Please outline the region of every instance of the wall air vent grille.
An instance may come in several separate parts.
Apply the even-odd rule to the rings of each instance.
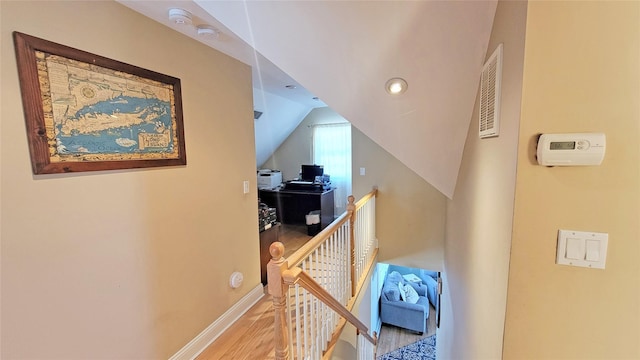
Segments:
[[[479,118],[479,134],[480,138],[499,136],[500,102],[501,94],[502,60],[503,45],[500,43],[494,52],[484,65],[482,70],[480,95]]]

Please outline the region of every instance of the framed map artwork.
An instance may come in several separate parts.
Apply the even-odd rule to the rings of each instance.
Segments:
[[[136,168],[163,166],[186,165],[180,79],[179,79],[21,33],[13,32],[20,85],[33,173],[40,174]]]

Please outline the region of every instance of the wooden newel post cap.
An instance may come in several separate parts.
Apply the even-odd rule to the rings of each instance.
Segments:
[[[355,198],[353,195],[349,195],[347,199],[348,201],[347,208],[346,206],[347,211],[355,211]]]
[[[285,250],[283,243],[279,242],[275,242],[270,245],[269,250],[273,260],[277,260],[281,258],[284,254]]]

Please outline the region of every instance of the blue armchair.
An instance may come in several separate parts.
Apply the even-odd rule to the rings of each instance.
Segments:
[[[427,297],[427,286],[407,281],[396,271],[391,271],[385,280],[382,291],[380,313],[382,322],[388,324],[400,327],[417,332],[421,334],[426,331],[426,321],[429,316],[429,301]],[[418,299],[415,304],[401,300],[398,283],[408,284],[415,289],[418,295]]]

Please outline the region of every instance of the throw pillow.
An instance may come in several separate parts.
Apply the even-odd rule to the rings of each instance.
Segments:
[[[383,287],[383,292],[386,297],[389,301],[401,301],[398,284],[404,282],[402,275],[395,271],[394,271],[390,273],[386,277]]]
[[[386,281],[396,284],[400,283],[404,284],[405,283],[404,279],[400,273],[396,271],[393,271],[387,275],[387,277]]]
[[[400,294],[400,297],[402,301],[406,301],[406,296],[405,285],[404,285],[401,283],[399,283],[398,286]]]
[[[427,287],[427,296],[429,301],[434,307],[436,306],[437,288],[437,281],[430,277],[427,277],[426,280],[425,284]]]
[[[400,301],[400,294],[397,286],[390,284],[386,283],[383,289],[383,292],[387,299],[387,300],[392,301]]]
[[[410,284],[406,284],[404,288],[404,291],[406,295],[406,302],[414,304],[418,302],[419,296],[416,291]]]

